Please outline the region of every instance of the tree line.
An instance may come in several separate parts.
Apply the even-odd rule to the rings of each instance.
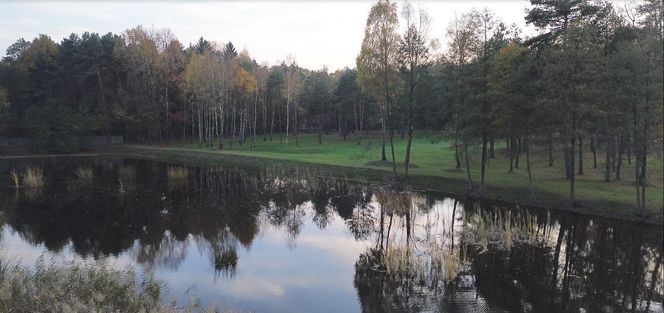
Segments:
[[[618,9],[609,2],[585,0],[532,1],[524,20],[538,29],[538,35],[525,38],[517,27],[505,25],[491,10],[473,10],[455,17],[448,27],[446,52],[439,56],[430,55],[436,43],[428,34],[429,19],[426,11],[415,12],[409,4],[402,6],[400,22],[397,4],[388,0],[380,0],[372,8],[367,20],[362,48],[357,60],[358,82],[361,89],[375,100],[379,109],[383,142],[383,161],[387,140],[391,149],[394,177],[398,174],[393,142],[395,129],[408,132],[404,170],[407,179],[413,128],[442,130],[453,143],[457,168],[465,167],[469,188],[481,192],[485,190],[487,161],[495,157],[494,144],[496,140],[505,140],[510,161],[509,172],[519,167],[519,160],[524,158],[531,189],[533,185],[531,153],[535,147],[542,147],[548,156],[548,166],[554,166],[554,148],[562,147],[566,177],[570,182],[570,199],[575,199],[575,175],[584,175],[583,153],[588,141],[593,155],[593,168],[597,168],[597,154],[603,146],[606,160],[605,181],[620,180],[622,162],[635,163],[637,208],[645,210],[646,166],[650,148],[661,148],[662,136],[663,45],[662,0],[652,0]],[[479,151],[479,182],[472,176],[470,159],[475,146]],[[405,24],[403,33],[399,33],[399,22]]]
[[[169,29],[150,29],[139,26],[118,34],[75,33],[58,43],[45,34],[28,41],[20,39],[10,46],[0,64],[0,135],[30,137],[40,151],[69,152],[86,147],[82,135],[124,135],[128,142],[189,142],[220,149],[232,149],[234,144],[255,146],[259,141],[278,140],[285,144],[297,144],[301,131],[316,132],[322,145],[325,132],[360,141],[372,132],[381,134],[381,160],[391,161],[394,175],[398,179],[394,135],[407,138],[404,172],[407,179],[411,160],[411,148],[414,129],[441,132],[455,152],[456,167],[465,170],[470,189],[485,190],[487,160],[495,157],[494,144],[505,141],[510,161],[510,171],[524,163],[532,184],[531,153],[542,150],[548,155],[548,166],[554,166],[554,152],[561,148],[566,177],[570,182],[570,196],[573,200],[575,177],[584,173],[583,154],[588,148],[593,154],[593,167],[597,167],[597,158],[606,158],[605,180],[620,179],[623,162],[634,162],[639,208],[645,207],[646,167],[650,150],[662,144],[662,0],[652,0],[619,8],[600,0],[532,0],[524,20],[538,29],[538,35],[527,37],[514,25],[507,25],[488,9],[474,10],[456,16],[449,24],[444,48],[429,32],[430,18],[425,10],[416,10],[408,2],[400,6],[388,0],[378,0],[370,10],[355,68],[310,70],[299,66],[292,55],[273,65],[258,62],[246,51],[237,51],[232,42],[220,43],[201,38],[185,47]],[[471,169],[473,154],[479,154],[479,178],[473,177]]]

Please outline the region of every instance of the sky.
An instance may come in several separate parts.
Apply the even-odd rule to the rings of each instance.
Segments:
[[[4,50],[19,38],[31,39],[40,34],[49,35],[54,41],[59,42],[73,32],[80,33],[87,31],[103,34],[109,32],[120,34],[127,29],[140,25],[156,30],[167,28],[186,46],[197,41],[201,36],[208,40],[223,43],[231,41],[238,50],[246,49],[257,62],[272,65],[292,54],[300,66],[310,69],[319,69],[326,67],[332,71],[345,67],[353,67],[361,45],[366,19],[373,1],[202,1],[170,1],[0,1],[0,49]],[[473,8],[487,8],[508,25],[515,24],[524,30],[524,34],[534,34],[536,30],[524,22],[525,10],[530,3],[525,0],[495,1],[419,1],[411,0],[412,6],[425,8],[431,17],[430,37],[440,40],[440,52],[444,49],[446,41],[445,35],[447,27],[455,16],[469,11]],[[403,2],[398,0],[400,8]]]

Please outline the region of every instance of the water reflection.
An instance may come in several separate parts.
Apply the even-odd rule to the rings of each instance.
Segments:
[[[510,311],[523,312],[560,312],[585,310],[591,312],[662,311],[662,231],[655,228],[571,215],[513,208],[500,208],[489,204],[458,200],[405,191],[396,192],[378,187],[319,177],[314,169],[307,168],[289,172],[278,168],[244,169],[230,167],[184,167],[157,162],[114,158],[32,161],[43,169],[48,182],[36,194],[4,187],[0,193],[3,222],[20,240],[58,254],[72,249],[74,255],[89,258],[127,258],[148,272],[170,272],[165,282],[183,290],[199,280],[212,282],[199,286],[206,301],[219,297],[243,310],[285,311],[442,312]],[[10,171],[25,165],[17,162],[2,163],[3,180]],[[92,169],[93,175],[83,180],[74,172],[83,165]],[[280,239],[287,249],[278,251],[275,247]]]

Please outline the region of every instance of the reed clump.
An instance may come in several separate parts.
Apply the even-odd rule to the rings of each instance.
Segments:
[[[189,176],[189,172],[188,168],[184,167],[176,166],[172,166],[167,168],[167,175],[169,179],[173,179],[178,180],[185,179]]]
[[[10,173],[10,175],[12,182],[12,186],[15,188],[19,188],[21,187],[20,180],[20,176],[16,170],[12,170]]]
[[[44,185],[44,181],[43,172],[40,168],[27,167],[23,175],[23,179],[25,187],[31,188],[35,188],[40,187]]]
[[[457,278],[462,271],[463,267],[463,261],[458,251],[449,250],[444,252],[442,258],[443,259],[442,276],[443,280],[449,282]]]
[[[475,244],[481,247],[483,252],[488,250],[490,246],[502,249],[510,249],[516,244],[522,244],[535,245],[546,244],[546,234],[539,229],[536,215],[525,210],[521,210],[513,211],[509,210],[504,212],[486,212],[478,211],[465,218],[468,223],[468,227],[463,228],[469,243]]]
[[[94,178],[94,174],[92,168],[88,167],[78,167],[75,172],[75,174],[78,179],[85,180],[91,180]]]
[[[134,181],[136,176],[136,170],[135,166],[131,165],[121,165],[118,170],[119,172],[119,176],[122,181],[127,182]]]
[[[46,264],[41,257],[32,269],[7,264],[4,259],[0,261],[0,298],[0,312],[131,312],[140,313],[155,312],[159,313],[172,312],[218,312],[215,308],[201,306],[199,299],[191,298],[181,307],[176,307],[175,301],[164,301],[162,286],[148,275],[137,276],[131,269],[117,269],[102,263],[86,263]]]
[[[384,187],[378,189],[375,193],[377,201],[385,208],[388,213],[393,213],[398,215],[402,215],[410,209],[412,205],[413,201],[413,193],[406,191],[398,191],[388,187]]]

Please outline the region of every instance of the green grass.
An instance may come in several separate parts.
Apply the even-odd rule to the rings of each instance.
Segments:
[[[380,138],[362,139],[361,144],[351,137],[346,140],[332,134],[325,136],[322,144],[318,144],[316,134],[301,135],[296,146],[295,139],[291,137],[288,144],[281,143],[278,136],[271,141],[265,141],[261,138],[257,138],[256,148],[252,148],[249,141],[241,147],[236,141],[231,151],[228,141],[223,151],[210,147],[201,146],[197,143],[189,144],[173,143],[166,149],[150,149],[151,156],[159,158],[174,158],[194,162],[196,152],[210,151],[201,157],[208,163],[220,158],[226,160],[230,157],[241,162],[248,162],[247,157],[264,158],[298,164],[305,163],[345,167],[341,169],[333,169],[331,174],[375,181],[387,178],[392,170],[391,163],[372,162],[380,159]],[[564,178],[562,155],[555,154],[554,168],[548,167],[546,154],[543,148],[534,148],[531,156],[534,181],[536,191],[534,197],[530,192],[524,153],[521,155],[520,168],[508,173],[509,161],[503,141],[496,143],[496,158],[488,160],[486,176],[487,190],[483,197],[490,199],[559,208],[569,207],[569,182]],[[618,181],[604,182],[604,154],[598,150],[598,168],[593,170],[592,154],[588,151],[584,156],[585,175],[577,176],[576,193],[577,202],[575,210],[611,217],[636,219],[634,176],[634,167],[623,161],[622,180]],[[453,148],[450,143],[422,133],[414,137],[412,149],[410,176],[409,183],[417,188],[444,192],[452,194],[464,194],[468,185],[465,170],[456,168]],[[662,169],[662,155],[650,155],[648,166],[648,177],[649,187],[645,193],[649,216],[661,223],[663,198]],[[395,141],[395,153],[399,172],[403,174],[406,140],[396,136]],[[470,149],[471,159],[471,171],[474,182],[479,183],[479,172],[480,147],[474,147]],[[391,156],[388,141],[387,158]],[[149,151],[143,150],[143,156]],[[140,147],[134,147],[133,152]]]

